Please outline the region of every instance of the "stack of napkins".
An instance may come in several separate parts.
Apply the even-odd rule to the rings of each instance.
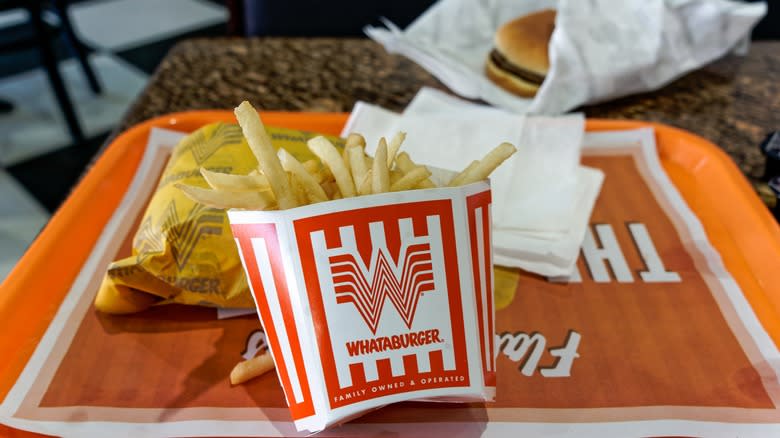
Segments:
[[[366,138],[368,152],[372,153],[380,137],[391,138],[398,130],[408,133],[403,148],[417,164],[459,171],[502,142],[507,141],[517,146],[518,152],[495,171],[491,177],[493,204],[494,262],[498,265],[516,267],[550,277],[568,275],[573,271],[592,211],[604,177],[602,171],[580,165],[580,153],[584,130],[584,118],[580,113],[558,117],[525,116],[486,106],[473,104],[429,88],[423,88],[401,115],[361,101],[356,105],[342,133],[359,132]]]

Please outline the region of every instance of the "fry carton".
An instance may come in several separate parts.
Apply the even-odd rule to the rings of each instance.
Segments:
[[[228,211],[230,224],[296,429],[316,432],[388,404],[408,400],[475,401],[493,400],[495,392],[493,276],[490,217],[491,195],[489,183],[479,182],[460,187],[396,192],[331,201],[280,211]]]

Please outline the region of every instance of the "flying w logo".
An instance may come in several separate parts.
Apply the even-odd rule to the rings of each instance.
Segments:
[[[401,249],[407,253],[400,256],[398,265],[402,266],[400,280],[396,274],[398,267],[394,267],[392,261],[383,250],[374,251],[370,266],[366,269],[362,264],[360,259],[351,254],[332,256],[330,260],[337,303],[352,302],[368,325],[372,333],[376,333],[384,301],[388,298],[398,311],[406,325],[411,328],[417,304],[422,293],[434,289],[433,272],[429,244],[416,244]]]
[[[213,209],[200,204],[195,204],[185,217],[180,218],[174,201],[170,201],[167,205],[158,223],[154,224],[149,217],[142,223],[134,239],[133,246],[137,248],[137,257],[140,262],[150,256],[163,253],[166,249],[166,242],[179,270],[183,269],[201,238],[206,235],[222,235],[222,225],[225,219],[224,215]]]
[[[390,301],[407,327],[411,329],[418,303],[422,294],[435,289],[431,236],[440,236],[438,216],[428,216],[428,236],[413,236],[411,219],[400,219],[398,223],[401,239],[397,260],[399,264],[395,264],[386,243],[384,227],[383,222],[374,222],[369,224],[372,248],[369,264],[366,266],[356,247],[354,228],[350,226],[339,228],[342,246],[338,248],[326,248],[322,231],[312,233],[312,242],[316,248],[326,251],[337,304],[353,304],[372,332],[376,333],[386,299]]]

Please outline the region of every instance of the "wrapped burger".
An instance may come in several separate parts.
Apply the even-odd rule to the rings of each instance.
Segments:
[[[214,123],[205,126],[184,138],[174,149],[133,239],[132,256],[110,264],[95,300],[96,309],[108,313],[131,313],[143,310],[151,306],[173,303],[233,308],[254,308],[252,300],[224,210],[210,207],[192,200],[175,186],[182,183],[200,187],[209,187],[200,169],[216,174],[246,174],[257,168],[257,161],[248,146],[239,126],[234,124]],[[282,128],[268,127],[268,131],[276,146],[283,148],[304,162],[314,157],[305,142],[318,134]],[[337,145],[344,143],[334,136],[328,138]]]

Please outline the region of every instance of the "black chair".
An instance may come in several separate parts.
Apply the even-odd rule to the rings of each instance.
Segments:
[[[66,89],[58,68],[58,64],[53,44],[55,38],[62,34],[69,48],[78,60],[85,75],[92,91],[97,94],[101,94],[101,87],[95,74],[87,60],[87,48],[77,37],[74,32],[67,13],[67,2],[63,0],[0,0],[0,11],[15,9],[25,9],[29,13],[32,30],[32,36],[25,35],[13,40],[0,42],[0,52],[15,51],[33,48],[37,48],[40,54],[41,60],[49,81],[65,119],[70,133],[75,143],[81,143],[84,139],[84,135],[75,113],[75,109]],[[46,10],[56,14],[59,20],[59,25],[55,27],[44,20],[42,15]]]

